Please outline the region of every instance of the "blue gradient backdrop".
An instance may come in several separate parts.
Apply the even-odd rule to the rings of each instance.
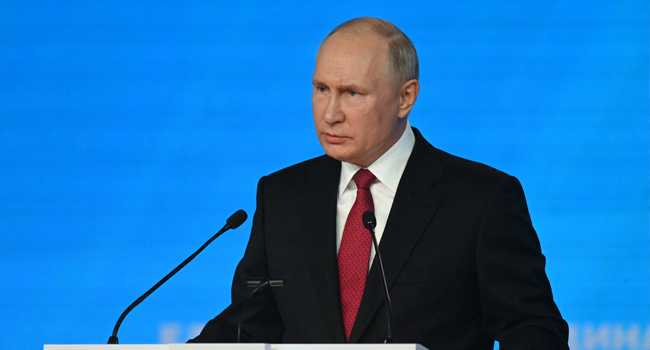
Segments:
[[[341,21],[364,15],[388,18],[410,36],[420,55],[422,92],[409,120],[438,148],[503,170],[521,179],[548,264],[547,269],[559,307],[572,326],[572,349],[650,349],[648,1],[433,1],[365,1],[333,3],[182,1],[4,1],[0,5],[0,317],[0,349],[40,349],[44,343],[105,343],[121,311],[217,231],[233,211],[243,208],[253,215],[256,183],[261,176],[323,153],[313,131],[311,111],[311,79],[316,50],[322,38]],[[230,280],[248,239],[249,223],[221,238],[125,319],[119,335],[122,343],[184,342],[229,303]]]

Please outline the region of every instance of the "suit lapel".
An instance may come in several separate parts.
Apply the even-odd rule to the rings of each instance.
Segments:
[[[336,249],[336,218],[337,196],[340,175],[341,163],[329,157],[323,157],[321,162],[313,168],[309,175],[309,182],[304,190],[306,195],[301,207],[306,257],[308,262],[309,274],[312,280],[322,308],[321,312],[324,316],[332,337],[332,342],[345,342],[345,334],[342,321],[342,314],[341,310]]]
[[[441,179],[444,175],[435,149],[421,135],[417,130],[413,129],[416,136],[416,143],[400,181],[398,188],[379,247],[383,259],[389,291],[414,247],[442,201],[443,197],[433,189],[433,184]],[[367,279],[366,286],[360,307],[350,338],[350,342],[357,342],[384,301],[377,258],[375,257]]]

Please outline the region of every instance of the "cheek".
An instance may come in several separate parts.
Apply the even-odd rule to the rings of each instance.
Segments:
[[[326,107],[326,101],[325,101],[321,98],[312,98],[312,109],[313,115],[315,120],[320,119],[322,119],[323,114]]]
[[[382,123],[383,121],[381,117],[382,115],[381,110],[376,110],[374,105],[363,105],[365,106],[360,106],[349,112],[355,116],[354,118],[356,129],[364,131],[366,133],[373,134],[377,129],[381,129]]]

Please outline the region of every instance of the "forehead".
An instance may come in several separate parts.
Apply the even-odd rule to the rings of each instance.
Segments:
[[[382,67],[386,60],[387,48],[388,46],[386,40],[375,35],[371,34],[355,34],[343,32],[337,32],[324,41],[318,52],[316,62],[316,68],[314,74],[314,80],[326,82],[333,79],[332,83],[360,83],[359,79],[373,81],[377,79],[385,78]]]

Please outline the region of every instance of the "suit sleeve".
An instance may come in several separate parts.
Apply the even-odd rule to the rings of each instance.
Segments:
[[[237,330],[240,316],[246,299],[253,290],[247,287],[247,279],[255,277],[270,277],[266,257],[264,205],[264,192],[265,176],[258,182],[257,197],[257,207],[254,215],[251,236],[244,256],[237,267],[232,286],[232,303],[219,315],[207,323],[198,337],[187,341],[193,343],[235,343],[237,339]],[[273,296],[272,290],[267,289],[258,293],[251,298],[243,316],[241,334],[242,342],[281,343],[284,327]]]
[[[540,244],[532,225],[523,191],[518,180],[514,177],[506,176],[495,186],[486,203],[481,220],[476,253],[477,270],[484,327],[488,335],[499,341],[502,350],[534,349],[568,349],[568,328],[553,300],[550,284],[545,273],[545,258],[542,254]]]

